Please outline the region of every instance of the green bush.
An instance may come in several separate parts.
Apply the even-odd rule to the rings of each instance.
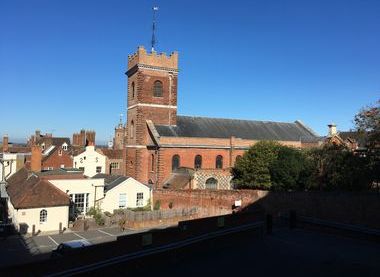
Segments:
[[[161,205],[161,201],[159,200],[157,200],[154,205],[154,210],[160,210]]]

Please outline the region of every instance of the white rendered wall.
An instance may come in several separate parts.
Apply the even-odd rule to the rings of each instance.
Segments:
[[[106,192],[105,198],[101,200],[101,208],[103,212],[107,211],[112,213],[115,209],[119,209],[119,194],[126,193],[127,199],[127,208],[136,208],[137,193],[143,193],[144,198],[143,199],[143,206],[147,205],[149,200],[151,196],[151,192],[150,188],[143,184],[132,178],[128,178],[127,180],[110,190]]]
[[[96,201],[104,197],[104,179],[57,179],[55,180],[53,179],[48,181],[62,191],[67,194],[89,194],[89,207],[94,207],[95,193],[96,195]]]
[[[87,146],[85,152],[84,152],[73,158],[73,166],[74,168],[78,168],[83,167],[84,169],[84,175],[91,177],[97,174],[96,169],[96,167],[101,167],[101,171],[98,173],[105,173],[106,171],[106,156],[99,153],[95,151],[95,147],[93,146]]]
[[[68,228],[69,206],[47,207],[36,208],[28,209],[14,209],[13,205],[9,201],[8,205],[9,209],[9,215],[12,219],[12,221],[18,231],[21,224],[25,223],[28,227],[27,232],[32,234],[32,226],[35,225],[35,232],[41,231],[42,232],[59,231],[59,224],[62,223],[62,228]],[[47,221],[42,223],[40,221],[40,213],[43,209],[47,211]]]

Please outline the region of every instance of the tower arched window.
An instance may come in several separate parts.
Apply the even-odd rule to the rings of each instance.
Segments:
[[[133,81],[131,85],[132,94],[132,98],[135,98],[135,84]]]
[[[218,181],[214,178],[210,177],[212,178],[207,179],[205,183],[205,188],[208,189],[217,189],[218,183]]]
[[[222,169],[223,167],[223,156],[219,155],[216,157],[216,169]]]
[[[151,171],[155,171],[155,161],[154,154],[151,154]]]
[[[195,157],[194,164],[194,168],[197,169],[201,168],[202,166],[202,156],[200,155],[196,155]]]
[[[44,209],[40,211],[40,223],[44,223],[47,222],[47,211]]]
[[[133,139],[134,137],[134,122],[132,119],[130,129],[130,138]]]
[[[174,171],[180,167],[180,159],[179,155],[174,155],[172,158],[172,171]]]
[[[163,95],[163,86],[162,82],[157,80],[157,81],[154,82],[153,89],[153,96],[156,97],[162,97]]]

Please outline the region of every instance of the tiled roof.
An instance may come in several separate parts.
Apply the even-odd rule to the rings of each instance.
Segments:
[[[61,146],[62,144],[66,142],[66,143],[69,147],[71,145],[70,140],[70,138],[66,137],[40,137],[37,142],[40,145],[45,142],[46,143],[50,143],[51,141],[51,145],[57,146]]]
[[[68,206],[70,202],[69,196],[57,188],[46,180],[40,178],[36,175],[27,171],[25,168],[22,168],[7,180],[8,183],[7,190],[11,202],[15,209],[40,208],[45,207],[64,206]]]
[[[193,177],[194,173],[194,170],[189,168],[179,168],[174,172],[172,172],[170,176],[168,178],[164,183],[164,188],[177,189],[184,189],[189,182],[190,182]]]
[[[268,140],[291,141],[309,141],[318,140],[318,136],[310,129],[299,121],[292,123],[245,120],[199,117],[181,116],[177,116],[177,125],[155,125],[156,128],[160,136],[176,137],[223,138],[229,138],[233,136],[244,139],[257,140]]]
[[[115,149],[109,149],[103,148],[98,150],[102,152],[102,153],[110,159],[123,159],[123,150],[119,149],[113,150]]]
[[[346,131],[344,132],[339,132],[339,135],[343,140],[352,139],[356,141],[359,147],[366,147],[368,142],[368,135],[365,133],[361,133],[354,131]]]

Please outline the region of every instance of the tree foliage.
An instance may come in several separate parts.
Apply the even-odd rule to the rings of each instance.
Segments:
[[[266,189],[270,189],[271,185],[270,166],[277,158],[281,145],[276,142],[268,141],[261,141],[256,144],[249,149],[243,156],[243,157],[236,162],[236,166],[232,170],[235,177],[235,184],[239,187],[255,188]]]

